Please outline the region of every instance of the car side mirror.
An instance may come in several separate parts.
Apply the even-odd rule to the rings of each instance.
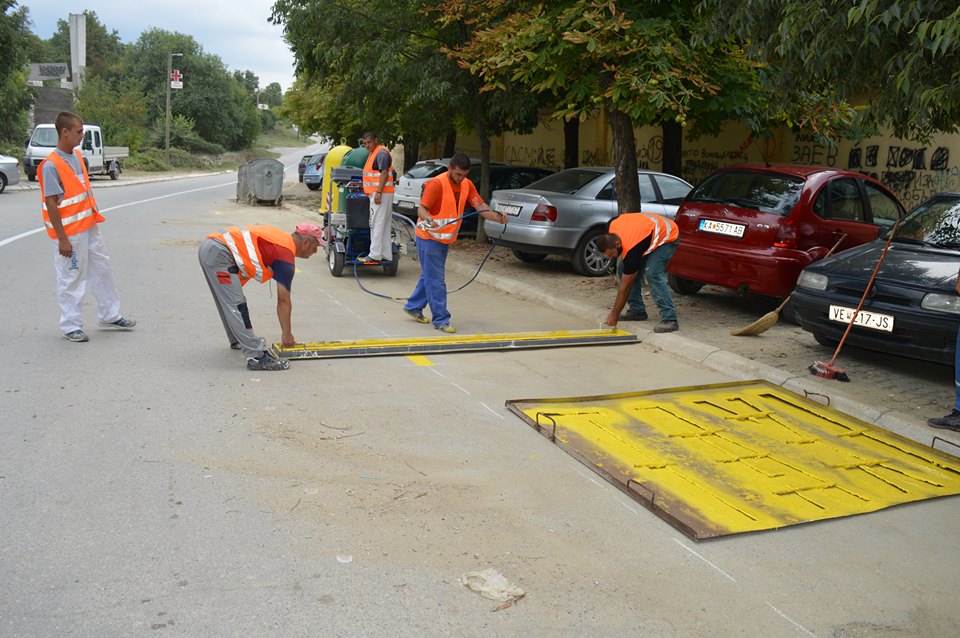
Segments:
[[[82,149],[84,150],[91,151],[93,150],[93,146],[91,141],[89,140],[85,140],[82,145]]]
[[[24,146],[25,148],[29,146],[30,142],[30,138],[27,138],[24,143]]]

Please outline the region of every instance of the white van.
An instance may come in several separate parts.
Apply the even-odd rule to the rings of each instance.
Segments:
[[[118,179],[122,169],[122,160],[129,156],[129,147],[104,147],[100,126],[84,124],[84,137],[80,147],[89,175],[108,175],[114,180]],[[35,128],[30,138],[26,143],[24,158],[24,169],[29,181],[35,181],[38,166],[52,151],[58,144],[58,134],[54,124],[39,124]]]

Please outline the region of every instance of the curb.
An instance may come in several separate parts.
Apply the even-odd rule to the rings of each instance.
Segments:
[[[184,179],[213,176],[236,173],[235,169],[215,172],[182,174],[159,177],[141,177],[104,181],[95,181],[91,180],[93,187],[98,190],[104,188],[110,188],[140,184],[164,182]],[[8,186],[8,189],[24,191],[39,191],[39,182],[30,182],[26,180],[21,180],[16,186]]]

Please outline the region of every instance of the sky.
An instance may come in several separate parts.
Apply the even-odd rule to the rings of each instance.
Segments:
[[[110,31],[117,31],[123,43],[135,42],[143,31],[153,27],[192,36],[203,48],[204,52],[218,56],[230,71],[249,69],[258,76],[261,88],[277,81],[285,92],[294,81],[294,57],[283,38],[282,26],[270,24],[269,19],[274,0],[99,0],[18,0],[18,5],[28,7],[32,32],[42,39],[47,39],[56,31],[58,19],[67,20],[70,13],[95,12],[101,23]]]

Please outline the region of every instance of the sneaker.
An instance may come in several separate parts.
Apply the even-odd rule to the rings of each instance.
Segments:
[[[357,263],[366,265],[370,265],[379,264],[379,260],[372,258],[368,255],[357,257]]]
[[[663,320],[654,327],[653,331],[656,333],[664,333],[676,331],[679,329],[678,321],[674,320]]]
[[[120,317],[119,319],[113,322],[98,321],[98,325],[102,327],[113,327],[123,329],[132,329],[137,323],[136,321],[128,318]]]
[[[237,342],[233,342],[229,345],[232,350],[240,350],[241,348],[240,344]]]
[[[429,320],[423,315],[422,310],[415,311],[413,310],[404,308],[404,312],[414,319],[416,321],[423,324],[429,323]]]
[[[448,324],[442,324],[444,325],[435,326],[435,328],[445,333],[450,333],[448,334],[456,333],[456,329],[452,325]]]
[[[78,329],[64,334],[63,336],[70,341],[75,342],[87,342],[89,339],[87,335],[83,331]]]
[[[644,321],[648,319],[648,314],[644,311],[636,311],[629,308],[626,312],[619,317],[619,321]]]
[[[289,367],[289,361],[275,358],[265,351],[259,357],[247,359],[247,366],[248,370],[261,371],[276,371],[287,370]]]
[[[951,413],[943,417],[930,419],[927,421],[928,425],[935,428],[946,429],[960,432],[960,411],[954,409]]]

